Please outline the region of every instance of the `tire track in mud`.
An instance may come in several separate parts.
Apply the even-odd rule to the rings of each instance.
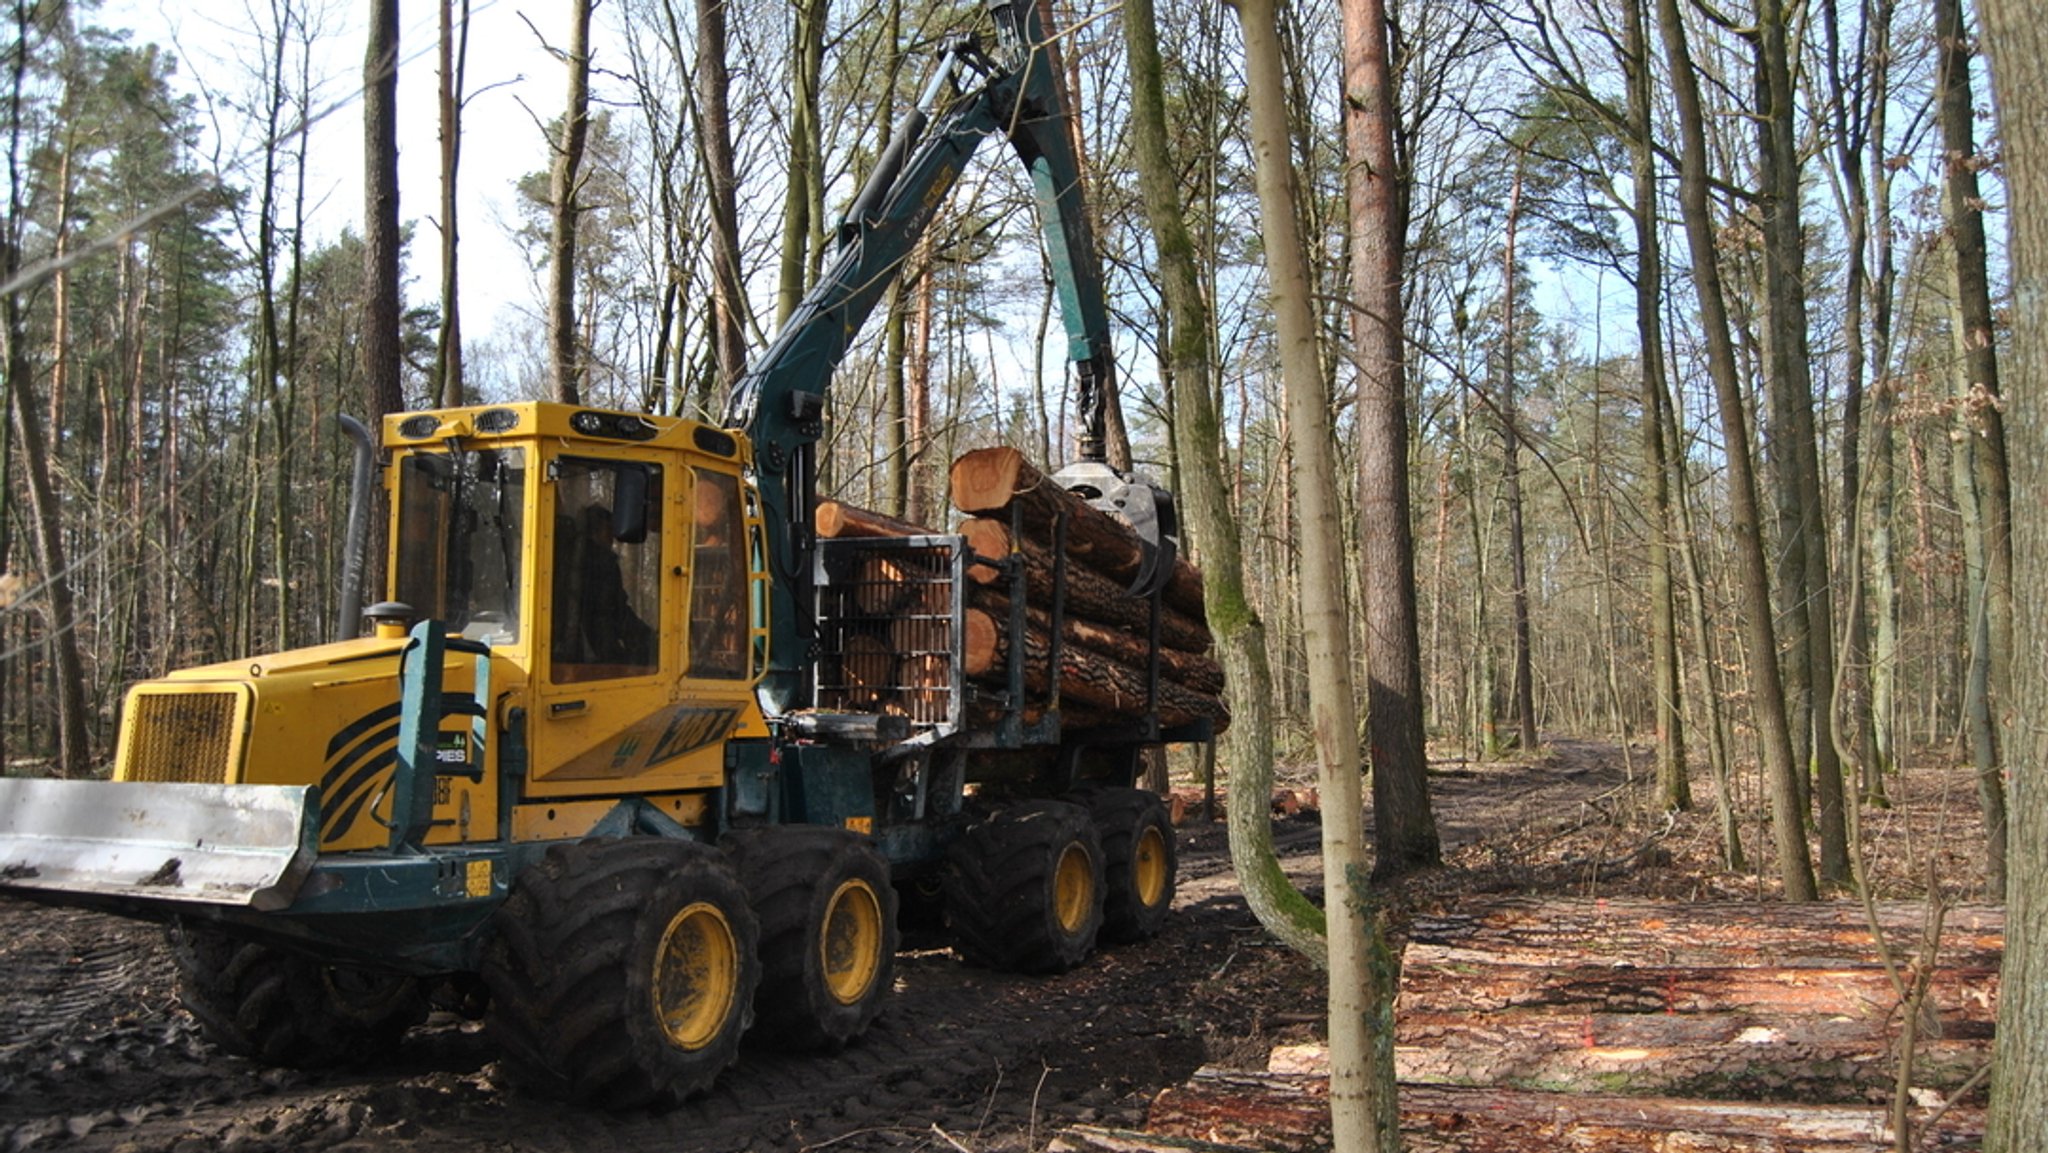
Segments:
[[[21,930],[0,934],[0,969],[8,974],[8,996],[0,1005],[0,1070],[10,1066],[24,1050],[48,1045],[77,1031],[84,1016],[112,996],[156,977],[159,984],[169,981],[170,968],[155,937],[146,931],[109,934],[90,913],[22,906],[34,915],[21,921]]]
[[[914,932],[898,962],[897,992],[875,1025],[837,1054],[793,1055],[749,1049],[710,1093],[664,1113],[607,1115],[526,1097],[500,1083],[494,1053],[472,1027],[440,1014],[380,1067],[344,1074],[267,1070],[210,1049],[169,1001],[173,982],[157,929],[91,914],[0,903],[0,959],[22,976],[1,1012],[0,1142],[11,1148],[210,1151],[284,1149],[529,1150],[602,1147],[624,1150],[873,1150],[948,1147],[935,1128],[966,1142],[976,1133],[1077,1121],[1136,1121],[1154,1089],[1183,1078],[1204,1060],[1204,1036],[1234,1025],[1188,1007],[1188,988],[1226,967],[1258,930],[1236,894],[1220,826],[1183,836],[1180,896],[1165,933],[1149,942],[1106,951],[1063,977],[1029,978],[970,969]],[[1314,850],[1313,822],[1280,830],[1282,852]],[[55,935],[24,949],[45,928],[36,918],[54,918]]]

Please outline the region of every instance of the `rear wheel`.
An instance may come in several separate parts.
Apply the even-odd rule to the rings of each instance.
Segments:
[[[893,962],[898,943],[897,898],[886,862],[863,838],[841,829],[812,826],[787,826],[730,832],[722,843],[733,859],[761,925],[762,978],[755,996],[755,1036],[782,1048],[836,1048],[862,1033],[880,1011],[893,983]]]
[[[1104,916],[1103,851],[1087,810],[1059,801],[1033,801],[1005,809],[990,820],[969,829],[950,851],[945,882],[948,917],[961,952],[970,962],[993,968],[1030,973],[1060,972],[1079,964],[1092,951]]]
[[[408,1028],[424,1019],[428,1007],[420,981],[414,977],[343,966],[332,966],[264,945],[241,940],[211,928],[180,922],[170,932],[171,953],[179,975],[179,999],[211,1041],[230,1052],[271,1065],[312,1068],[366,1063],[394,1048]]]
[[[1171,823],[1166,807],[1156,793],[1139,788],[1102,788],[1071,798],[1088,808],[1101,841],[1104,861],[1105,894],[1102,939],[1123,944],[1147,939],[1159,933],[1171,908],[1176,888],[1177,852]]]
[[[641,837],[557,845],[521,877],[495,919],[495,937],[485,956],[483,976],[492,994],[485,1021],[515,1079],[546,1095],[619,1110],[668,1104],[706,1089],[736,1058],[759,975],[756,922],[743,888],[723,854],[698,843]]]

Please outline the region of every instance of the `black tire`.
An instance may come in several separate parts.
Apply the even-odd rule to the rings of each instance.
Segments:
[[[543,1095],[613,1110],[665,1106],[705,1090],[736,1059],[758,979],[757,924],[740,882],[723,853],[694,842],[637,837],[556,845],[520,876],[497,915],[481,973],[491,993],[485,1029],[500,1047],[511,1079]]]
[[[960,953],[971,963],[1002,970],[1030,973],[1057,973],[1078,965],[1092,952],[1102,920],[1104,893],[1101,845],[1087,810],[1061,801],[1033,801],[1007,808],[985,823],[969,828],[949,852],[945,880],[948,918]]]
[[[1137,788],[1101,788],[1068,798],[1089,810],[1103,848],[1105,891],[1102,940],[1117,943],[1131,943],[1148,939],[1160,932],[1171,909],[1176,890],[1177,844],[1167,809],[1157,793]]]
[[[179,922],[170,931],[170,949],[179,977],[179,998],[209,1040],[227,1051],[268,1065],[308,1068],[361,1065],[390,1052],[410,1027],[425,1019],[428,1004],[420,980],[410,976],[322,964],[305,957],[239,939],[212,928]]]
[[[898,946],[897,899],[888,864],[863,837],[841,829],[817,826],[787,826],[733,831],[721,843],[732,858],[760,924],[761,981],[754,997],[755,1023],[750,1038],[783,1049],[835,1049],[861,1034],[879,1013],[893,985],[893,963]]]

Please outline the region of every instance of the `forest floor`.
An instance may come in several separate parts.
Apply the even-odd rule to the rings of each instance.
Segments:
[[[1153,1095],[1205,1065],[1261,1070],[1273,1046],[1317,1039],[1322,1033],[1322,975],[1265,935],[1247,910],[1231,873],[1223,826],[1191,820],[1180,829],[1180,881],[1174,918],[1156,940],[1106,951],[1075,972],[1049,979],[1004,976],[964,967],[939,940],[910,935],[897,964],[897,993],[876,1026],[843,1053],[806,1057],[748,1052],[710,1094],[667,1112],[609,1115],[566,1108],[508,1090],[477,1027],[443,1013],[412,1033],[393,1060],[367,1070],[318,1074],[264,1068],[212,1050],[174,1000],[174,974],[158,928],[0,899],[0,1142],[10,1149],[231,1151],[258,1150],[872,1150],[1037,1151],[1061,1125],[1141,1126]],[[1734,785],[1744,848],[1765,872],[1725,870],[1712,783],[1699,774],[1694,811],[1668,818],[1651,803],[1648,756],[1610,743],[1554,737],[1539,755],[1483,764],[1441,754],[1433,765],[1432,794],[1447,865],[1408,882],[1391,900],[1406,916],[1455,908],[1460,901],[1508,895],[1754,900],[1774,891],[1754,779]],[[1895,808],[1866,811],[1862,827],[1874,888],[1886,898],[1922,895],[1933,876],[1950,899],[1976,899],[1983,838],[1968,773],[1932,758],[1892,782]],[[1276,819],[1276,839],[1289,872],[1311,894],[1319,890],[1319,823],[1312,811]],[[1313,784],[1306,770],[1287,783]]]

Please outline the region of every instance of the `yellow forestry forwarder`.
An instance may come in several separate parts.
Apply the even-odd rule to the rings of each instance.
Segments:
[[[1131,593],[1157,602],[1173,563],[1173,510],[1160,492],[1101,463],[1101,415],[1110,369],[1107,317],[1049,44],[1034,4],[993,0],[994,45],[953,44],[843,222],[832,268],[734,392],[724,425],[539,402],[394,415],[381,428],[381,481],[390,514],[387,599],[365,611],[373,636],[171,673],[135,687],[126,702],[113,781],[0,780],[0,887],[18,895],[169,922],[184,1004],[222,1048],[278,1065],[362,1062],[387,1049],[436,1002],[480,1014],[512,1074],[537,1092],[617,1109],[669,1102],[711,1086],[749,1028],[782,1045],[838,1046],[865,1030],[891,989],[899,884],[939,893],[963,955],[992,968],[1045,972],[1078,965],[1103,938],[1140,939],[1159,930],[1174,894],[1174,840],[1159,798],[1133,786],[1142,750],[1213,736],[1204,721],[1163,730],[1157,708],[1140,707],[1084,733],[1060,725],[1057,696],[1025,684],[1022,561],[974,557],[958,535],[817,541],[814,454],[829,377],[980,140],[1004,135],[1032,173],[1077,371],[1083,459],[1059,479],[1134,525],[1152,561]],[[938,665],[887,709],[844,692],[846,640],[890,635],[854,584],[879,569],[916,585]],[[974,687],[960,670],[963,572],[994,564],[1016,583],[1007,687]],[[350,567],[359,568],[375,450],[361,426]]]

